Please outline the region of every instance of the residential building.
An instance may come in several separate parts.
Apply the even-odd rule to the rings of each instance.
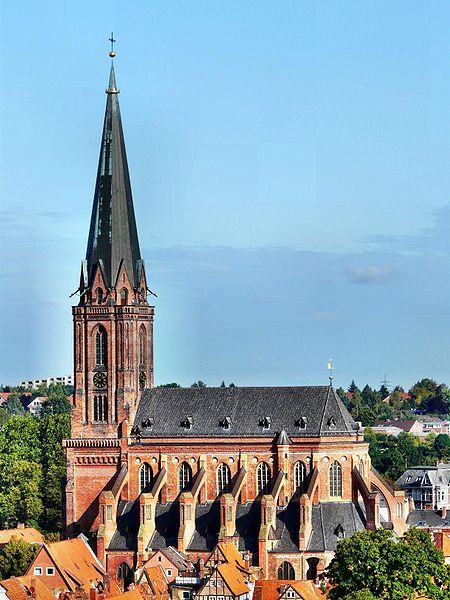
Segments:
[[[103,589],[106,579],[106,573],[102,564],[90,547],[87,538],[81,534],[76,538],[47,544],[43,544],[25,575],[37,578],[48,588],[53,592],[67,591],[73,592],[81,588],[87,593],[93,585],[100,584]]]
[[[293,570],[296,579],[315,579],[331,560],[338,540],[364,528],[374,529],[382,523],[381,505],[385,508],[386,524],[399,533],[406,531],[404,492],[389,488],[372,468],[363,427],[352,419],[331,384],[323,386],[205,388],[154,388],[153,335],[154,306],[148,303],[147,271],[140,253],[114,68],[111,64],[101,149],[86,258],[82,261],[78,305],[73,307],[75,388],[71,416],[71,438],[64,441],[67,463],[65,506],[66,535],[73,536],[80,532],[95,534],[97,554],[111,577],[127,579],[159,550],[174,547],[192,562],[206,561],[218,542],[234,544],[261,578],[276,577],[280,567]],[[246,596],[244,572],[228,561],[215,565],[215,576],[234,597]],[[209,584],[208,595],[217,594]]]
[[[23,576],[21,577],[12,577],[6,580],[0,581],[0,600],[55,600],[54,596],[48,588],[37,578]]]
[[[39,415],[42,409],[44,404],[48,399],[46,396],[38,396],[28,402],[27,402],[25,407],[28,412],[34,416],[35,416]]]
[[[449,432],[450,422],[437,418],[433,418],[427,415],[428,416],[418,416],[414,419],[408,420],[397,419],[397,420],[376,421],[371,428],[375,433],[398,436],[402,432],[410,433],[419,437],[425,437],[431,433],[440,434],[448,434]]]
[[[46,378],[39,379],[23,380],[18,383],[18,385],[26,388],[37,389],[42,385],[50,386],[52,384],[61,384],[65,386],[74,386],[74,376],[71,374],[68,375],[56,376],[50,376]]]
[[[22,540],[28,543],[33,544],[44,544],[44,537],[39,531],[34,528],[30,527],[26,527],[22,524],[19,524],[16,528],[0,530],[0,549],[14,538],[18,540]]]
[[[253,600],[317,600],[319,599],[326,600],[326,594],[321,591],[320,587],[311,581],[302,581],[280,580],[275,579],[273,580],[256,580],[253,596]]]
[[[168,583],[172,583],[180,575],[186,573],[188,566],[187,556],[172,546],[156,550],[147,560],[143,568],[160,567],[162,570]]]
[[[406,492],[407,497],[412,499],[415,508],[421,510],[428,509],[433,510],[446,509],[450,509],[450,464],[439,464],[435,466],[418,466],[412,467],[406,470],[396,483],[400,488]]]

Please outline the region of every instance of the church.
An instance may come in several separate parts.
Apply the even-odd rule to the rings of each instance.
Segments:
[[[149,303],[148,275],[140,252],[115,74],[111,63],[101,146],[86,255],[82,262],[78,305],[73,307],[74,361],[74,388],[70,439],[64,440],[67,465],[64,512],[66,537],[86,534],[110,576],[119,577],[135,572],[155,550],[173,547],[185,554],[192,565],[207,558],[218,542],[233,542],[259,579],[316,579],[331,560],[338,540],[364,528],[372,529],[382,526],[404,533],[407,513],[404,492],[390,487],[372,468],[361,424],[353,420],[332,386],[285,387],[158,388],[154,386],[153,342],[154,307]]]

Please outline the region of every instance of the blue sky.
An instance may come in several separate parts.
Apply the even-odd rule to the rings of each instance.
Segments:
[[[141,244],[152,289],[156,290],[155,367],[157,383],[175,380],[187,386],[199,377],[211,385],[232,381],[239,385],[321,384],[327,381],[326,361],[334,358],[336,384],[347,386],[351,379],[378,386],[385,373],[390,381],[408,386],[424,375],[450,382],[450,170],[450,5],[446,2],[359,2],[172,1],[162,2],[3,2],[0,9],[0,186],[1,220],[0,383],[70,372],[72,359],[70,295],[78,285],[80,260],[84,258],[99,149],[109,65],[107,40],[112,29],[117,40],[116,71]]]

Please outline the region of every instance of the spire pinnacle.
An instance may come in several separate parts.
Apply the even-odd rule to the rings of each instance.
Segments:
[[[113,32],[111,32],[111,37],[108,39],[111,43],[111,49],[109,53],[109,57],[111,58],[111,66],[108,87],[105,93],[112,94],[117,94],[121,91],[117,88],[114,67],[114,60],[116,53],[114,50],[114,44],[117,41],[114,39]]]

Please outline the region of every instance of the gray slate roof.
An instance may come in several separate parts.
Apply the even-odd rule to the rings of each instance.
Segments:
[[[88,243],[86,257],[89,280],[95,266],[100,260],[106,280],[106,285],[110,287],[115,285],[120,265],[123,260],[132,283],[137,288],[139,284],[139,269],[142,267],[132,196],[118,96],[113,65],[111,68],[103,131]]]
[[[365,529],[362,516],[355,505],[350,502],[324,502],[312,508],[312,534],[308,546],[308,551],[318,552],[325,551],[335,551],[338,539],[336,532],[339,524],[342,528],[347,538],[358,531]]]
[[[218,541],[218,535],[220,527],[219,502],[209,502],[204,504],[197,504],[195,511],[195,530],[192,538],[188,546],[188,550],[205,551],[211,551],[216,545]]]
[[[405,471],[401,477],[397,480],[396,484],[404,490],[421,487],[430,487],[433,485],[442,486],[446,486],[450,484],[450,464],[441,464],[433,466],[418,466],[412,467]]]
[[[162,504],[157,503],[155,511],[155,525],[156,529],[148,545],[148,548],[154,550],[177,545],[177,538],[179,527],[179,507],[177,502]]]
[[[137,550],[137,535],[139,523],[138,501],[132,502],[120,501],[118,507],[117,528],[112,538],[108,547],[109,550]]]
[[[307,437],[345,435],[356,434],[357,426],[333,389],[327,386],[306,386],[301,387],[181,388],[156,388],[144,390],[138,408],[134,423],[133,432],[139,432],[142,438],[179,437],[234,437],[257,436],[273,438],[284,429],[288,436]],[[225,423],[228,416],[232,422],[227,426]],[[307,426],[302,427],[301,422]]]
[[[450,514],[443,518],[440,511],[426,510],[415,510],[410,512],[407,518],[407,523],[409,526],[428,527],[450,527]]]

